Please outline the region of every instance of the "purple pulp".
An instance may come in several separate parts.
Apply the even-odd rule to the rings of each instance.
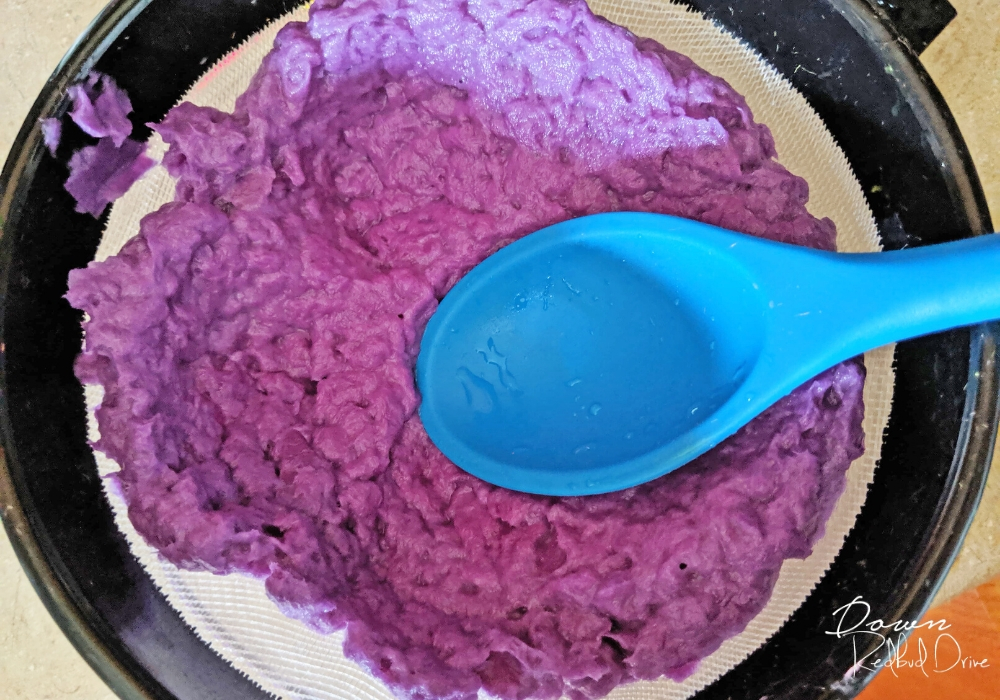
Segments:
[[[85,350],[75,366],[82,381],[104,385],[98,448],[121,463],[120,482],[135,529],[177,566],[258,576],[281,609],[324,632],[347,627],[345,651],[406,698],[472,699],[481,688],[502,698],[594,698],[635,679],[682,678],[764,608],[785,558],[808,556],[845,484],[845,470],[863,451],[862,365],[846,362],[802,386],[710,453],[654,482],[618,493],[580,498],[537,497],[496,488],[462,472],[439,453],[419,424],[413,369],[422,330],[443,294],[470,268],[508,242],[568,217],[615,209],[682,215],[756,236],[833,249],[835,226],[806,212],[807,184],[777,164],[770,132],[754,121],[743,98],[685,58],[593,16],[582,2],[556,0],[398,3],[317,1],[308,24],[288,23],[232,114],[181,103],[156,128],[171,148],[163,162],[178,181],[175,201],[143,219],[141,233],[116,256],[71,274],[68,299],[89,314]]]
[[[127,116],[132,110],[131,102],[125,92],[119,88],[111,77],[96,72],[91,74],[84,83],[73,85],[67,91],[73,102],[73,107],[70,113],[71,118],[78,127],[89,135],[99,138],[109,137],[116,148],[120,147],[131,133],[132,125]]]
[[[69,114],[73,122],[84,132],[99,139],[97,144],[77,150],[69,161],[70,175],[64,187],[76,199],[76,212],[99,216],[108,204],[123,195],[155,162],[145,155],[145,144],[129,138],[133,127],[127,115],[132,111],[132,105],[126,93],[118,87],[111,77],[95,72],[83,83],[71,86],[67,91],[74,105]],[[50,153],[54,156],[61,136],[61,123],[53,118],[42,123],[44,141]]]

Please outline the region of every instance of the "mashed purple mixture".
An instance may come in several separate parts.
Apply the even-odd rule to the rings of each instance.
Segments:
[[[681,678],[763,609],[784,559],[808,555],[845,483],[845,470],[863,451],[862,364],[846,362],[801,387],[712,452],[655,482],[610,495],[549,499],[498,489],[458,470],[432,445],[418,421],[413,369],[423,326],[451,285],[492,251],[530,232],[568,217],[616,209],[670,213],[765,237],[828,249],[834,247],[834,225],[807,214],[807,184],[777,165],[771,136],[732,89],[685,58],[593,16],[582,2],[561,0],[403,3],[317,0],[308,24],[287,24],[233,115],[182,103],[156,128],[171,147],[163,163],[178,180],[176,201],[143,219],[141,233],[116,256],[71,275],[68,299],[91,316],[77,375],[105,387],[98,448],[117,460],[131,520],[145,538],[178,566],[257,575],[283,610],[323,631],[347,627],[346,652],[405,697],[472,699],[480,688],[503,698],[596,698],[634,679]]]

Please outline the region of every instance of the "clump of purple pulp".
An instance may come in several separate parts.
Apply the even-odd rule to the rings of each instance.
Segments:
[[[73,108],[70,112],[71,119],[86,133],[97,138],[109,137],[116,147],[120,147],[131,133],[132,125],[127,115],[132,111],[131,102],[124,90],[120,89],[110,76],[93,72],[85,82],[71,86],[67,91],[73,102]]]
[[[785,558],[808,556],[845,484],[845,470],[863,451],[862,365],[847,362],[808,382],[710,453],[682,469],[627,492],[579,498],[545,498],[498,489],[460,471],[433,446],[419,423],[413,369],[422,330],[440,298],[465,272],[504,244],[565,218],[612,210],[666,212],[769,238],[832,250],[834,225],[807,214],[807,184],[777,164],[769,130],[754,122],[743,98],[685,58],[593,16],[582,2],[502,0],[471,4],[431,0],[415,5],[317,1],[308,24],[288,24],[232,115],[182,103],[156,128],[171,147],[163,163],[178,180],[176,200],[143,219],[141,233],[116,256],[71,274],[69,300],[90,315],[78,377],[105,387],[97,447],[122,464],[119,479],[135,529],[177,566],[263,576],[270,596],[288,613],[324,631],[347,627],[345,651],[406,698],[472,699],[481,688],[502,698],[594,698],[635,679],[682,678],[764,608]]]
[[[71,86],[67,91],[74,105],[69,114],[73,122],[84,132],[99,139],[97,144],[80,149],[74,153],[69,162],[70,175],[64,187],[76,199],[76,212],[99,216],[108,204],[123,195],[155,162],[145,155],[145,144],[128,138],[133,128],[127,115],[133,110],[127,94],[108,76],[93,71],[85,82]],[[41,124],[45,145],[53,157],[61,137],[61,123],[55,119],[47,119]]]

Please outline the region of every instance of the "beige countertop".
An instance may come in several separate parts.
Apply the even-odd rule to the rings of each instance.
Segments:
[[[923,55],[923,61],[954,112],[977,167],[994,217],[1000,217],[1000,117],[996,107],[1000,102],[1000,4],[994,0],[950,0],[960,14]],[[115,695],[104,685],[64,637],[39,600],[20,567],[5,536],[0,536],[0,696],[5,700],[114,700]],[[0,163],[3,159],[35,97],[64,53],[105,4],[105,0],[52,0],[43,3],[24,0],[0,0]],[[981,506],[963,548],[939,595],[939,601],[1000,574],[1000,464],[994,459],[994,468]]]

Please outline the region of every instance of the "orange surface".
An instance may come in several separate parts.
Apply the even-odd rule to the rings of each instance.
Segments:
[[[919,628],[914,631],[896,661],[881,670],[865,690],[858,696],[858,700],[920,700],[924,699],[967,700],[1000,700],[1000,578],[997,578],[928,611],[921,622],[946,620],[949,627],[941,632],[942,624],[933,629]]]

